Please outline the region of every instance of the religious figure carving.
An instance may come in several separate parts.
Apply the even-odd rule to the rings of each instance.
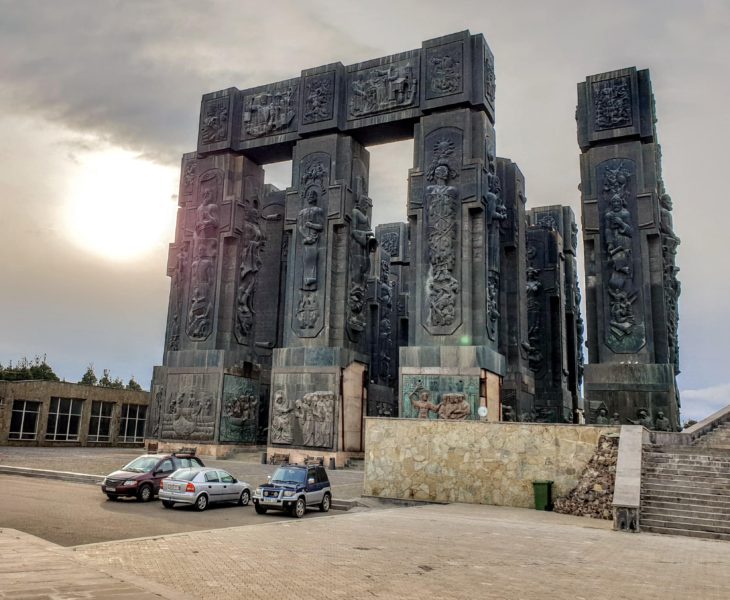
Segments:
[[[242,236],[242,248],[236,310],[236,336],[239,342],[244,343],[252,331],[254,315],[253,302],[259,271],[262,265],[261,252],[265,244],[266,238],[261,229],[258,197],[254,197],[250,202],[244,204],[243,210],[244,214],[244,220]]]
[[[171,283],[173,291],[172,312],[170,328],[169,349],[175,351],[180,349],[180,323],[183,307],[183,289],[188,260],[188,246],[186,243],[180,245],[177,250],[176,263],[172,274]]]
[[[297,223],[302,242],[302,290],[313,291],[318,290],[318,275],[319,241],[321,233],[325,226],[325,216],[324,211],[318,204],[320,191],[314,186],[306,190],[305,195],[306,206],[299,212]]]
[[[256,438],[258,415],[258,407],[259,399],[255,393],[244,392],[236,395],[229,395],[223,400],[220,437],[221,441],[246,441],[253,442]]]
[[[612,79],[593,83],[592,88],[594,115],[594,126],[596,131],[621,127],[632,126],[632,107],[630,79],[627,75]]]
[[[296,112],[297,94],[298,88],[295,84],[280,88],[270,89],[257,94],[246,96],[244,102],[243,122],[245,131],[250,137],[259,137],[271,134],[288,128],[294,119]]]
[[[542,341],[541,337],[542,317],[542,305],[540,297],[541,291],[543,286],[539,279],[540,270],[528,265],[526,270],[527,282],[526,286],[527,298],[528,326],[528,342],[525,347],[528,357],[528,363],[531,370],[538,371],[542,365],[543,357],[540,348]],[[534,246],[528,246],[528,257],[530,254],[529,249],[533,248],[533,257],[535,249]]]
[[[409,394],[409,399],[412,407],[416,412],[416,417],[420,419],[429,419],[429,412],[438,413],[438,405],[434,404],[430,401],[430,392],[419,385],[414,391]]]
[[[333,442],[332,438],[334,419],[334,406],[335,396],[332,392],[322,391],[314,391],[306,394],[295,402],[295,413],[303,437],[302,446],[331,447]]]
[[[347,331],[352,341],[357,341],[367,324],[364,308],[367,289],[367,281],[371,265],[370,254],[376,250],[377,242],[371,229],[368,214],[368,200],[363,192],[364,183],[362,178],[358,178],[358,187],[355,204],[352,211],[350,254],[350,288],[348,296],[348,302]]]
[[[456,43],[429,49],[427,53],[427,63],[429,91],[429,98],[449,95],[461,92],[463,88],[462,70],[463,48],[461,43]]]
[[[604,241],[608,266],[610,270],[607,287],[609,306],[609,335],[618,341],[633,333],[636,323],[633,305],[638,296],[634,282],[633,259],[633,238],[634,232],[631,213],[627,208],[630,192],[629,185],[632,173],[622,160],[615,160],[612,166],[608,166],[604,173],[603,194],[607,199],[608,208],[603,215],[604,227]]]
[[[320,75],[310,76],[306,78],[304,98],[304,108],[302,118],[302,123],[305,124],[315,123],[332,118],[333,114],[334,72],[330,72]]]
[[[163,424],[162,439],[179,439],[202,440],[211,439],[215,428],[212,412],[212,402],[208,392],[186,388],[170,397],[166,413],[163,417]]]
[[[417,88],[417,80],[410,62],[398,64],[390,64],[361,71],[354,75],[350,85],[350,97],[348,105],[348,113],[349,119],[406,107],[412,105],[416,96]]]
[[[201,140],[202,144],[210,144],[225,141],[227,137],[228,127],[228,109],[229,101],[228,97],[210,99],[205,102],[203,110],[203,116],[201,126]]]
[[[296,313],[299,326],[303,329],[313,329],[315,326],[319,316],[319,306],[317,300],[316,292],[302,292]]]
[[[215,293],[215,267],[217,256],[217,236],[219,224],[218,207],[218,196],[220,192],[220,175],[216,169],[201,176],[200,187],[201,200],[196,210],[196,219],[193,240],[193,258],[191,268],[191,295],[188,316],[187,335],[194,340],[205,340],[212,330],[213,301]]]
[[[278,444],[291,444],[293,441],[293,429],[294,407],[290,401],[288,401],[283,391],[278,391],[274,393],[273,406],[272,422],[271,437],[271,442]]]
[[[383,234],[381,238],[380,245],[383,249],[386,252],[392,257],[397,256],[399,252],[400,238],[398,231],[392,231]]]
[[[621,424],[621,420],[620,416],[618,412],[614,412],[610,421],[610,425],[615,426],[620,426]]]
[[[457,188],[448,184],[449,180],[457,177],[458,173],[451,167],[450,160],[454,151],[454,143],[445,139],[437,142],[433,150],[433,160],[426,174],[426,180],[434,183],[426,187],[425,198],[427,225],[427,242],[429,266],[427,283],[429,306],[428,323],[433,326],[451,326],[455,321],[460,284],[454,275],[457,256],[458,224],[457,217],[459,193]]]
[[[609,425],[608,413],[607,409],[602,406],[599,410],[596,419],[596,425]]]
[[[471,408],[464,393],[443,393],[437,412],[439,419],[452,420],[466,420],[471,414]]]
[[[195,178],[197,174],[197,162],[194,160],[190,160],[185,163],[183,175],[183,195],[191,195],[193,192]]]
[[[488,100],[493,104],[494,104],[496,92],[496,81],[493,61],[491,60],[489,56],[485,56],[485,94]]]

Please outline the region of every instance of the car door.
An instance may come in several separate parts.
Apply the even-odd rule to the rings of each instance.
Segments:
[[[307,479],[306,488],[307,504],[313,505],[321,502],[323,494],[317,482],[317,477],[315,468],[311,467],[307,470]]]
[[[204,471],[204,478],[203,489],[208,493],[209,501],[212,502],[217,502],[222,500],[222,485],[217,471]]]
[[[175,469],[172,459],[168,458],[161,461],[155,468],[153,474],[153,478],[154,488],[155,492],[158,492],[160,487],[160,483],[162,479],[169,476]]]
[[[227,472],[219,469],[218,474],[222,490],[221,491],[221,500],[231,501],[238,500],[240,492],[240,486],[236,484],[233,476]]]

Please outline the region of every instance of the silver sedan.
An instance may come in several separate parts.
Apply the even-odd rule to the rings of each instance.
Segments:
[[[241,507],[249,504],[251,497],[251,488],[248,483],[238,480],[228,472],[221,469],[209,468],[184,468],[176,471],[162,481],[158,496],[164,508],[172,508],[175,503],[192,505],[199,511],[205,510],[210,503],[219,502],[237,502]]]

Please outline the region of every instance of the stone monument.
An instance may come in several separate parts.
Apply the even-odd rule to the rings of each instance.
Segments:
[[[637,422],[655,426],[660,418],[662,428],[679,429],[679,400],[675,378],[678,372],[677,303],[680,291],[675,256],[679,240],[674,231],[671,214],[672,204],[662,182],[660,148],[657,140],[655,107],[648,70],[637,70],[633,67],[591,76],[578,85],[578,142],[581,149],[581,179],[583,234],[585,251],[587,331],[589,362],[585,369],[585,395],[590,407],[588,422],[595,422],[599,409],[605,407],[608,414],[618,413],[621,423]]]

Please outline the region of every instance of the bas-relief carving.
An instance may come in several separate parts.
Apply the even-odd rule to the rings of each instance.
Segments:
[[[201,142],[205,145],[225,141],[228,133],[229,105],[229,97],[222,97],[205,100],[202,112],[203,116],[201,126]]]
[[[331,71],[320,75],[307,76],[304,85],[304,107],[301,121],[304,125],[308,124],[315,123],[327,120],[333,118],[334,98],[335,76],[335,71]]]
[[[615,128],[631,126],[633,119],[632,112],[631,81],[629,76],[622,76],[617,78],[592,83],[592,91],[594,122],[594,129],[597,131]]]
[[[634,264],[634,247],[638,245],[638,231],[632,211],[628,209],[635,204],[635,197],[632,191],[632,180],[636,171],[632,160],[618,158],[607,161],[598,166],[598,180],[602,186],[599,208],[603,211],[602,220],[603,240],[607,282],[605,286],[606,301],[608,305],[606,343],[614,352],[636,352],[644,345],[644,328],[641,314],[640,291],[635,279]]]
[[[334,423],[334,415],[336,395],[332,392],[326,391],[317,391],[306,393],[292,401],[284,390],[279,390],[274,393],[272,419],[271,442],[278,444],[295,444],[310,447],[318,447],[329,448],[333,446]]]
[[[219,442],[253,443],[257,441],[259,403],[258,382],[250,379],[229,375],[224,375],[224,382],[222,406],[220,419]]]
[[[248,136],[256,138],[277,133],[289,129],[295,118],[298,99],[298,88],[296,84],[278,87],[273,87],[262,92],[245,96],[243,103],[243,129]]]
[[[391,231],[383,234],[380,241],[380,245],[386,253],[387,252],[392,257],[398,256],[400,247],[400,234],[396,231]]]
[[[393,302],[394,282],[390,282],[390,262],[388,256],[383,256],[381,260],[381,275],[378,288],[378,300],[380,308],[380,321],[378,325],[378,355],[377,360],[378,375],[383,382],[388,385],[393,374],[392,369],[392,357],[395,346],[393,336],[393,327],[391,322],[393,315]]]
[[[263,264],[261,254],[265,245],[266,239],[261,227],[261,220],[258,197],[257,196],[243,203],[242,209],[244,214],[243,229],[241,236],[241,247],[239,277],[236,304],[236,315],[235,334],[238,342],[244,344],[249,342],[254,322],[254,297],[260,269]]]
[[[324,274],[321,268],[323,247],[326,241],[326,213],[324,209],[329,179],[329,156],[323,153],[316,153],[307,157],[301,163],[300,191],[302,207],[297,216],[297,255],[301,256],[299,273],[298,290],[295,313],[295,328],[299,333],[314,332],[322,314],[322,295]]]
[[[485,72],[484,70],[485,78],[485,94],[490,103],[494,105],[496,93],[496,80],[493,61],[488,54],[485,57]]]
[[[457,42],[426,49],[427,99],[436,98],[461,93],[463,89],[463,42]]]
[[[499,260],[501,252],[501,229],[507,218],[507,210],[502,193],[500,178],[497,174],[495,154],[491,146],[491,140],[486,140],[487,147],[486,151],[487,161],[487,194],[488,262],[489,273],[488,275],[486,301],[487,322],[487,333],[490,340],[496,341],[500,315],[499,310],[500,265]]]
[[[368,69],[353,73],[350,85],[348,107],[348,118],[352,119],[397,109],[405,108],[414,104],[417,92],[417,79],[410,61],[402,61]]]
[[[217,378],[206,375],[179,375],[168,376],[167,397],[161,424],[161,439],[197,440],[201,441],[212,440],[215,432],[215,402],[217,382]]]
[[[170,331],[168,347],[169,350],[175,351],[180,349],[180,333],[183,310],[184,285],[188,266],[188,243],[182,243],[176,250],[176,258],[174,270],[171,277],[172,299],[171,305],[172,309],[172,313],[170,319]]]
[[[197,175],[197,161],[193,160],[190,160],[185,163],[183,170],[183,195],[191,195],[193,192],[195,179]]]
[[[477,411],[479,404],[479,377],[404,375],[402,379],[403,391],[403,417],[410,418],[456,420],[474,420],[478,418]]]
[[[431,160],[426,173],[426,180],[432,184],[426,186],[424,199],[426,234],[427,239],[426,250],[428,271],[425,283],[427,303],[426,325],[432,333],[450,333],[460,320],[460,299],[461,285],[459,279],[460,265],[456,264],[459,257],[459,189],[449,183],[458,177],[456,166],[460,166],[459,154],[462,135],[438,130],[427,137],[427,149],[431,150]],[[428,140],[437,137],[433,145],[428,145]]]
[[[195,231],[193,237],[193,252],[191,268],[190,299],[186,331],[191,340],[200,341],[207,339],[212,330],[215,292],[217,253],[218,253],[219,202],[222,195],[223,173],[217,169],[211,169],[200,176],[198,188],[200,201],[196,211]]]
[[[527,249],[528,265],[526,272],[527,313],[528,317],[528,342],[521,345],[526,352],[530,369],[535,372],[540,371],[543,365],[544,359],[541,348],[542,344],[542,284],[539,278],[540,270],[528,264],[536,256],[537,250],[534,245],[529,244]]]
[[[672,201],[670,196],[662,192],[659,196],[660,222],[664,276],[664,295],[666,311],[666,320],[669,346],[670,350],[670,361],[675,365],[675,373],[679,373],[679,349],[677,329],[678,325],[678,299],[681,292],[681,285],[677,277],[679,270],[675,263],[676,259],[677,248],[680,243],[680,238],[674,233],[672,214]]]
[[[350,245],[350,282],[347,303],[347,319],[346,326],[349,338],[354,342],[358,341],[367,324],[365,308],[368,280],[371,263],[370,254],[376,250],[377,243],[368,218],[369,200],[365,195],[363,178],[358,177],[356,184],[355,201],[351,216]]]

